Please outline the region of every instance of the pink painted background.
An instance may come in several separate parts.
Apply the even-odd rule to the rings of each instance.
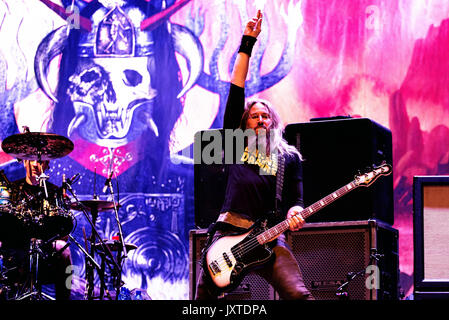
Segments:
[[[354,117],[367,117],[390,129],[393,136],[394,194],[395,204],[395,226],[399,231],[401,283],[407,297],[413,290],[413,209],[412,184],[414,175],[449,175],[449,130],[448,126],[449,96],[449,2],[442,0],[431,1],[411,0],[357,0],[306,0],[301,1],[260,1],[254,6],[248,1],[248,13],[255,12],[255,7],[264,7],[264,28],[268,28],[269,40],[261,72],[269,72],[278,61],[286,36],[285,27],[297,24],[295,55],[292,70],[282,81],[258,95],[274,102],[279,109],[284,123],[307,122],[310,118],[342,115],[350,115]],[[213,21],[218,9],[207,5],[207,1],[195,1],[191,7],[204,9],[208,36],[218,31]],[[235,30],[229,44],[231,51],[237,46],[239,30]],[[240,22],[237,15],[228,15],[229,19],[239,26]],[[207,44],[215,39],[205,37],[202,41]],[[227,68],[227,60],[223,59],[223,69]],[[227,10],[234,6],[229,0]],[[181,11],[175,18],[182,20]],[[287,19],[285,12],[289,12],[291,21]],[[229,74],[223,71],[223,78]]]

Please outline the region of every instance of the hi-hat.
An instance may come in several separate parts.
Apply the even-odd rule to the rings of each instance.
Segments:
[[[69,154],[73,150],[74,146],[73,142],[69,139],[63,136],[51,133],[35,132],[27,132],[23,133],[12,135],[4,139],[2,143],[2,148],[4,152],[15,158],[26,160],[35,160],[42,161],[51,160],[63,157]]]
[[[78,201],[82,204],[80,204],[76,202],[71,203],[70,208],[76,210],[81,211],[86,207],[91,211],[98,211],[96,212],[106,211],[114,209],[114,202],[110,201],[103,200],[97,199],[93,199],[89,200],[84,200]],[[116,204],[117,209],[121,205],[117,204]]]

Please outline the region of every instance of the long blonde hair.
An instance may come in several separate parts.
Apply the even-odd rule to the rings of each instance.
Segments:
[[[241,119],[240,127],[243,131],[246,130],[246,126],[250,111],[253,106],[257,103],[259,103],[266,107],[270,116],[272,123],[270,130],[270,140],[273,144],[273,146],[269,146],[271,150],[279,150],[280,155],[292,155],[296,154],[302,161],[302,157],[299,151],[293,146],[288,144],[286,140],[283,137],[284,128],[282,126],[280,116],[274,108],[269,101],[263,99],[257,98],[251,98],[246,100],[244,112]]]

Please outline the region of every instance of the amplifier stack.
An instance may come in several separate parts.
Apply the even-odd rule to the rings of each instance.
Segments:
[[[286,238],[302,271],[305,283],[316,300],[334,300],[341,299],[364,300],[398,300],[399,276],[398,231],[392,227],[394,222],[393,197],[393,174],[380,178],[367,188],[358,188],[310,217],[302,229],[296,232],[286,232]],[[329,119],[318,119],[305,123],[297,123],[288,125],[285,130],[285,138],[289,144],[294,145],[302,154],[304,202],[305,208],[323,198],[353,180],[356,175],[384,162],[392,165],[392,138],[390,130],[369,119],[363,118],[331,118]],[[223,199],[225,186],[224,169],[218,165],[199,164],[195,164],[195,219],[198,229],[190,231],[190,298],[194,299],[196,282],[199,272],[201,251],[204,245],[206,236],[205,228],[215,219]],[[256,300],[276,300],[280,297],[265,280],[254,274],[249,274],[238,288],[225,296],[229,299]],[[208,188],[214,186],[213,192]]]

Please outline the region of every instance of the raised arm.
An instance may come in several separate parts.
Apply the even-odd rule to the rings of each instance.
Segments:
[[[231,77],[231,83],[232,83],[240,87],[244,88],[246,79],[248,73],[249,65],[249,61],[251,53],[252,48],[257,38],[261,31],[262,18],[262,14],[260,10],[259,10],[256,17],[252,18],[247,24],[243,34],[242,41],[235,63]]]
[[[244,89],[249,67],[249,61],[253,47],[261,31],[262,17],[261,11],[259,10],[256,17],[252,18],[247,24],[243,34],[241,43],[231,76],[231,85],[225,110],[223,127],[227,129],[235,129],[239,127],[242,114],[244,110],[244,102],[245,98]]]

